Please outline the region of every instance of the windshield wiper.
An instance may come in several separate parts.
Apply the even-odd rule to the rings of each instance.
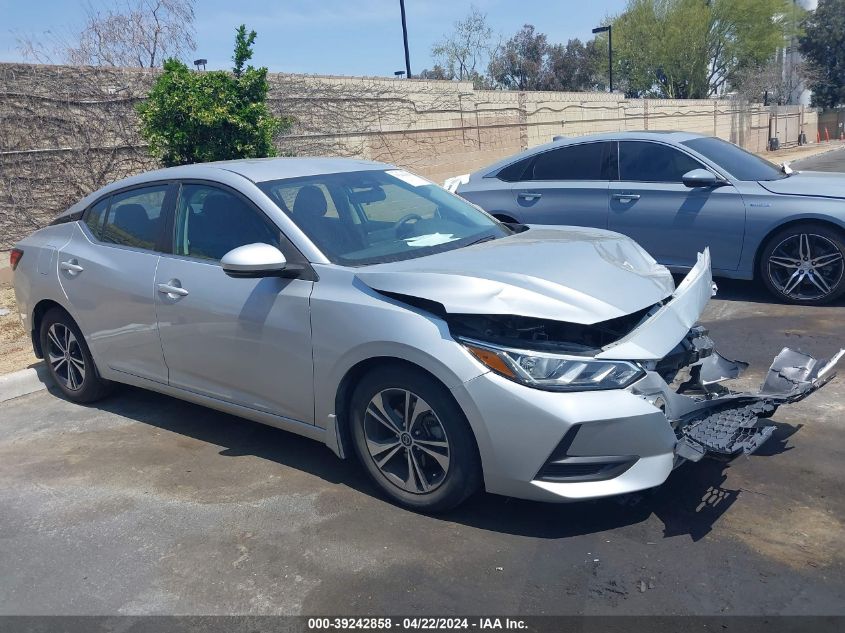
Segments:
[[[470,246],[497,239],[495,235],[489,235],[477,239],[470,242],[463,246]]]

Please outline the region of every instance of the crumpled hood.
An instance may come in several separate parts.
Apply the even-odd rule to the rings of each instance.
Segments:
[[[443,305],[448,314],[499,314],[532,317],[574,323],[591,324],[627,315],[650,306],[672,294],[675,285],[668,270],[657,263],[630,238],[604,230],[575,227],[558,228],[542,226],[500,239],[421,258],[367,267],[356,274],[359,280],[375,290],[433,301]]]
[[[809,171],[805,172],[797,172],[786,178],[772,181],[760,181],[759,184],[766,190],[776,194],[839,198],[845,198],[845,175],[833,173]]]

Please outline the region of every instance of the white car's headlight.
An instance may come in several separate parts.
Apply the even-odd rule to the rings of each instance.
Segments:
[[[563,355],[534,351],[514,349],[484,343],[469,339],[459,338],[459,342],[476,358],[491,370],[510,379],[528,386],[551,391],[574,391],[622,389],[643,377],[646,373],[639,365],[626,361],[597,360],[593,358]]]
[[[444,181],[443,188],[453,193],[456,193],[458,187],[463,184],[467,184],[470,179],[470,174],[465,174],[449,178]]]

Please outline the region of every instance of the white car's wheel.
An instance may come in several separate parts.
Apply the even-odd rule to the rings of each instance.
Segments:
[[[432,512],[448,510],[462,502],[479,488],[481,480],[479,460],[473,435],[463,414],[446,388],[423,372],[397,365],[379,368],[365,375],[356,388],[351,403],[352,436],[359,459],[375,483],[394,500],[407,507]]]

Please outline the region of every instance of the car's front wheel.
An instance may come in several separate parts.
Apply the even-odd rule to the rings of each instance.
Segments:
[[[39,335],[41,348],[49,372],[55,383],[68,399],[78,402],[87,403],[100,399],[110,391],[111,384],[99,376],[89,349],[79,328],[67,312],[57,307],[48,311],[41,320]]]
[[[766,242],[760,260],[760,272],[763,282],[772,293],[785,302],[803,305],[820,305],[833,301],[845,292],[845,237],[833,228],[821,224],[807,223],[792,226],[780,231]]]
[[[370,371],[357,385],[351,400],[351,419],[353,440],[358,457],[372,479],[390,498],[407,507],[428,512],[444,511],[457,506],[477,490],[481,483],[481,471],[474,437],[462,412],[446,388],[424,372],[398,365],[390,365]]]

